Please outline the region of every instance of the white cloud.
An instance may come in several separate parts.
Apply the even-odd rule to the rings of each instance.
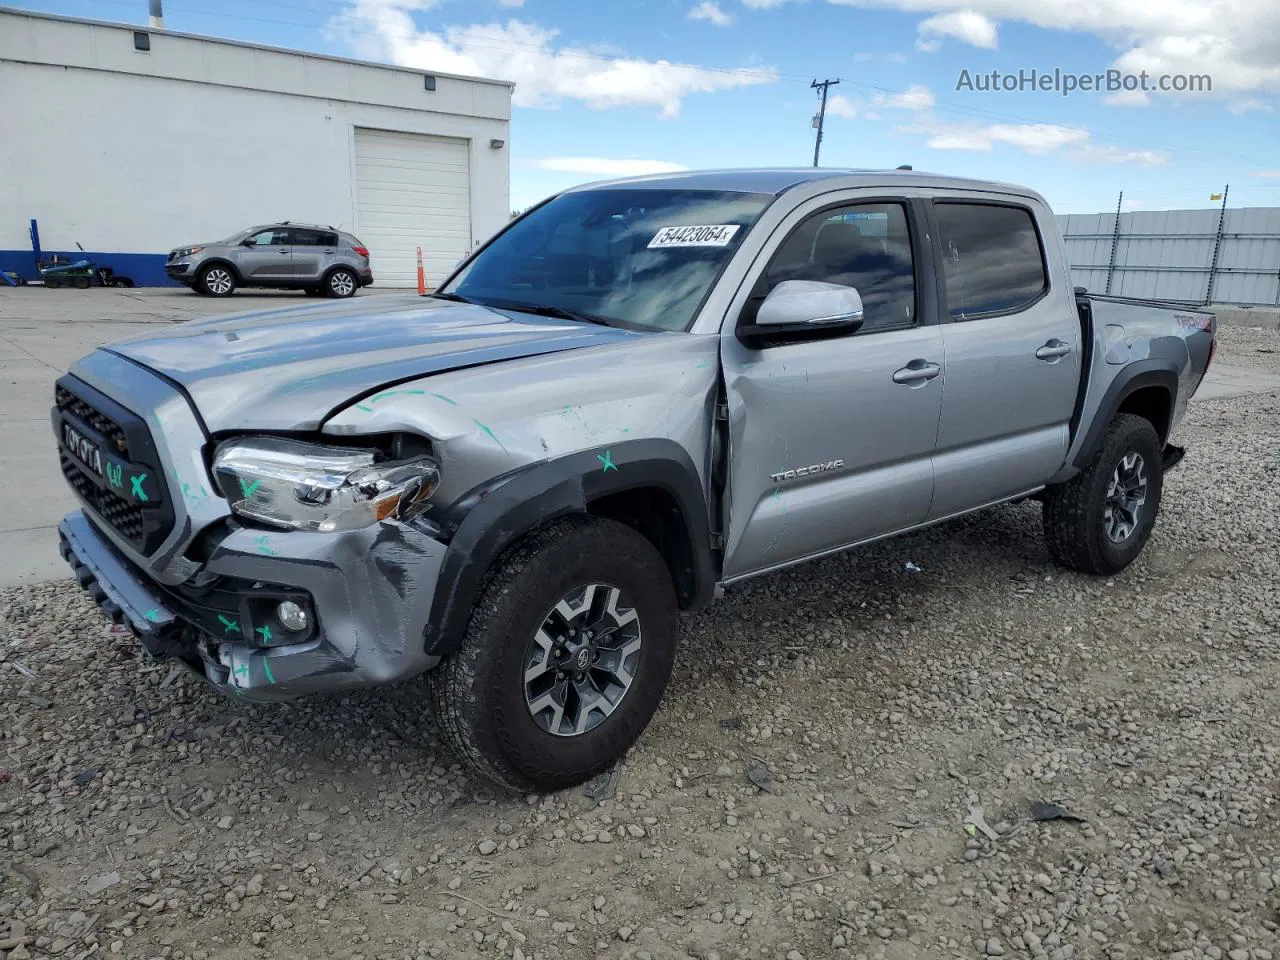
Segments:
[[[847,96],[836,94],[829,97],[827,105],[827,114],[833,116],[851,118],[858,116],[862,109],[862,104]]]
[[[899,52],[878,53],[864,52],[856,52],[853,58],[855,62],[869,62],[876,61],[895,64],[906,64],[910,59],[907,54]]]
[[[1228,106],[1228,110],[1233,114],[1238,115],[1251,111],[1256,111],[1268,113],[1275,112],[1272,105],[1256,98],[1247,98],[1245,99],[1231,102]]]
[[[899,93],[876,93],[872,99],[873,106],[889,109],[924,110],[931,109],[935,104],[935,97],[931,90],[923,85],[916,84]]]
[[[1166,0],[1160,4],[1144,0],[1089,0],[1085,2],[1036,3],[1025,0],[826,0],[835,5],[897,10],[912,14],[947,15],[966,10],[995,22],[1020,22],[1051,30],[1093,34],[1119,51],[1111,67],[1135,74],[1144,69],[1154,77],[1166,74],[1211,74],[1214,95],[1248,92],[1280,91],[1280,4],[1272,0]],[[743,0],[746,5],[759,8],[779,6],[785,0]]]
[[[733,23],[733,17],[727,13],[713,0],[705,0],[691,9],[687,15],[688,20],[703,21],[719,27],[727,27]]]
[[[776,82],[778,72],[773,67],[722,69],[627,57],[604,56],[590,49],[556,45],[558,31],[523,21],[443,27],[437,30],[419,29],[410,13],[430,9],[436,0],[352,0],[346,10],[329,22],[332,37],[352,43],[358,55],[421,69],[515,81],[514,104],[529,107],[553,107],[569,99],[597,109],[625,106],[657,106],[664,118],[678,115],[684,96]]]
[[[1270,170],[1251,171],[1248,176],[1266,178],[1280,178],[1280,169],[1274,169]]]
[[[1077,149],[1071,150],[1068,154],[1069,159],[1084,163],[1129,164],[1145,167],[1161,166],[1167,164],[1171,158],[1162,150],[1136,149],[1110,145],[1091,143],[1085,143]]]
[[[538,167],[544,170],[610,177],[621,177],[640,176],[683,171],[689,168],[682,165],[660,160],[640,159],[621,159],[590,157],[561,156],[540,158],[536,163]]]
[[[1119,92],[1107,95],[1103,99],[1103,103],[1110,106],[1133,107],[1144,107],[1150,105],[1151,99],[1147,93],[1141,90],[1124,90]]]
[[[936,15],[921,22],[918,26],[917,48],[931,53],[940,47],[940,38],[949,37],[960,40],[973,46],[988,49],[995,49],[998,45],[998,25],[987,16],[974,10],[964,9]]]
[[[506,8],[521,8],[524,4],[525,0],[497,0],[499,6]]]

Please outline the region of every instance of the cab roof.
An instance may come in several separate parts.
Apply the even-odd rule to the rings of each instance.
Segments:
[[[790,168],[720,169],[668,173],[595,182],[572,188],[568,192],[618,188],[711,190],[779,195],[794,187],[826,180],[830,188],[861,187],[900,187],[968,189],[1036,197],[1035,191],[1012,184],[954,177],[919,171],[901,170],[811,168]]]

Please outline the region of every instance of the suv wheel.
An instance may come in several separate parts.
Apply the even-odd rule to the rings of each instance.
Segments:
[[[673,662],[678,633],[678,606],[667,567],[651,543],[629,527],[610,520],[576,518],[556,522],[524,539],[498,562],[477,602],[460,649],[430,674],[434,712],[447,744],[476,772],[518,791],[545,791],[567,788],[598,774],[620,758],[646,728],[661,699]]]
[[[1121,413],[1112,421],[1095,456],[1081,473],[1067,483],[1050,488],[1044,498],[1043,523],[1049,552],[1059,564],[1086,573],[1110,576],[1126,568],[1142,552],[1154,526],[1162,494],[1163,462],[1159,438],[1152,424],[1144,418]]]
[[[325,289],[327,295],[336,298],[348,298],[354,296],[359,287],[359,280],[354,272],[346,268],[338,268],[331,272],[326,282]]]
[[[199,282],[204,292],[211,296],[222,297],[231,295],[236,287],[235,276],[230,268],[221,264],[214,264],[207,267],[201,272]]]

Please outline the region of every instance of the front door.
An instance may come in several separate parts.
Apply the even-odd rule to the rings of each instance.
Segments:
[[[1050,284],[1050,276],[1067,276],[1066,264],[1051,260],[1060,256],[1055,246],[1045,245],[1036,228],[1036,212],[1046,224],[1054,222],[1047,209],[987,200],[947,200],[934,202],[947,316],[942,326],[945,348],[944,400],[934,461],[936,490],[929,519],[938,519],[1028,492],[1044,484],[1062,466],[1069,444],[1070,423],[1080,382],[1081,330],[1071,287]]]
[[[242,277],[254,281],[285,280],[293,275],[292,256],[292,246],[289,241],[288,228],[280,227],[260,231],[248,238],[239,250],[237,266]]]
[[[727,535],[723,577],[729,581],[910,527],[926,519],[933,491],[932,458],[942,400],[943,347],[934,297],[922,295],[929,258],[922,203],[899,200],[837,203],[816,199],[800,207],[778,231],[781,240],[763,268],[747,278],[748,292],[721,339],[730,428]],[[780,282],[791,279],[817,280],[856,287],[864,303],[864,325],[856,332],[828,339],[750,349],[733,335],[737,323],[750,323],[767,293]]]

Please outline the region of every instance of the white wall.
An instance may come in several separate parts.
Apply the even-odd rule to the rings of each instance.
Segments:
[[[243,227],[279,219],[322,223],[359,232],[354,183],[354,128],[358,126],[459,138],[470,141],[472,241],[480,241],[506,222],[509,215],[509,148],[491,149],[489,139],[509,140],[509,86],[440,77],[435,93],[423,90],[422,74],[152,32],[152,53],[134,52],[132,30],[0,12],[0,103],[4,103],[0,140],[0,251],[29,249],[27,222],[36,217],[45,250],[73,250],[77,241],[90,251],[162,253],[177,245],[222,238]],[[40,61],[54,58],[98,66],[62,66]],[[232,85],[242,82],[274,88],[271,92]],[[137,71],[201,77],[199,82]],[[324,98],[290,91],[325,91]],[[433,110],[408,108],[409,103],[435,106]]]

